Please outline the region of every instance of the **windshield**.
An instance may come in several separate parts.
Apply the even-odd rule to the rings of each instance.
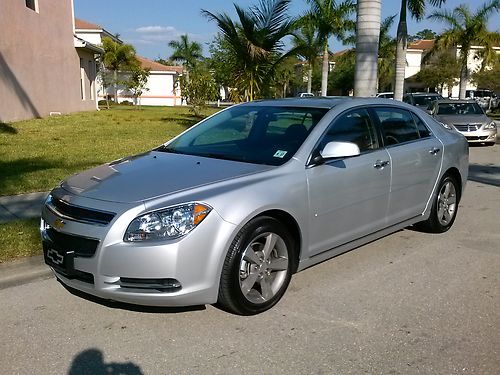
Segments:
[[[439,104],[437,112],[438,115],[481,115],[485,113],[483,111],[477,103],[442,103],[444,104]]]
[[[435,95],[428,95],[414,96],[414,99],[415,105],[419,106],[423,106],[427,107],[428,106],[434,101],[442,98],[441,96],[437,95],[433,94]]]
[[[318,108],[299,108],[264,106],[245,106],[232,107],[215,115],[189,130],[168,144],[158,148],[158,151],[186,154],[239,161],[259,164],[282,165],[291,158],[302,144],[311,131],[329,109]]]

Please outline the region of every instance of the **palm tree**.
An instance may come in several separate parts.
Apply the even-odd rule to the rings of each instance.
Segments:
[[[294,49],[298,55],[304,59],[308,66],[308,71],[307,92],[312,92],[312,78],[313,68],[319,55],[320,55],[322,48],[322,44],[318,34],[313,23],[308,20],[304,20],[301,27],[299,29],[293,36],[293,43]]]
[[[393,83],[394,67],[396,44],[396,39],[390,36],[389,31],[397,15],[393,15],[385,18],[380,25],[380,33],[378,49],[378,90],[384,90]]]
[[[418,21],[422,20],[425,14],[425,7],[427,2],[433,6],[440,6],[447,0],[401,0],[401,5],[400,16],[397,31],[397,38],[395,68],[394,95],[394,99],[401,101],[404,93],[404,84],[406,61],[406,55],[408,34],[407,29],[407,9],[410,13],[410,15]]]
[[[378,55],[381,13],[381,0],[357,0],[356,57],[354,91],[354,96],[375,96],[377,92],[378,62]]]
[[[306,0],[310,5],[310,9],[305,17],[310,18],[315,25],[322,41],[323,49],[323,59],[322,72],[321,93],[323,96],[327,95],[328,76],[329,66],[329,47],[328,38],[334,36],[339,39],[343,39],[347,31],[355,29],[355,22],[348,17],[357,9],[355,3],[351,0],[345,0],[342,2],[337,2],[334,0]]]
[[[459,98],[464,100],[466,92],[466,85],[469,78],[468,61],[472,45],[478,45],[484,47],[477,52],[478,57],[482,58],[482,68],[493,62],[496,55],[493,46],[500,44],[500,33],[496,32],[490,32],[487,28],[488,18],[496,11],[500,10],[500,0],[491,0],[484,4],[473,14],[467,5],[463,4],[451,11],[435,11],[427,18],[444,22],[448,24],[448,28],[437,38],[435,45],[436,50],[448,49],[457,46],[460,50],[459,55],[460,69]]]
[[[206,10],[202,10],[203,15],[216,22],[223,37],[228,43],[232,55],[229,61],[233,62],[231,67],[237,80],[236,84],[245,89],[249,100],[253,100],[256,93],[260,92],[271,74],[279,61],[287,56],[282,54],[284,45],[282,39],[292,32],[293,21],[288,17],[287,13],[290,0],[261,0],[258,6],[254,6],[249,9],[244,9],[234,3],[235,10],[238,16],[239,22],[233,22],[227,14],[215,14]]]
[[[169,47],[173,49],[173,53],[170,57],[170,60],[180,63],[190,69],[191,69],[196,65],[197,61],[202,58],[202,47],[200,43],[193,41],[192,43],[189,39],[187,34],[185,34],[180,36],[180,40],[172,40],[168,43]]]
[[[130,70],[139,64],[135,56],[136,52],[133,46],[129,44],[123,44],[115,42],[114,40],[108,37],[103,37],[102,46],[104,50],[102,60],[104,67],[113,73],[113,77],[112,81],[114,97],[115,102],[117,102],[118,71]]]

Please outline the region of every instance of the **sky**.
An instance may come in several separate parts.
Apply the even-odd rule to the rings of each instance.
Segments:
[[[171,55],[172,51],[168,46],[169,40],[178,39],[183,34],[188,34],[190,40],[196,41],[202,44],[205,56],[209,56],[207,44],[214,38],[218,30],[216,24],[201,15],[201,9],[205,9],[213,13],[228,13],[232,19],[236,19],[233,2],[242,7],[248,7],[258,4],[259,0],[180,0],[74,0],[75,17],[98,24],[112,34],[119,33],[122,40],[133,45],[139,55],[152,59],[160,57],[166,59]],[[408,31],[410,35],[426,28],[439,32],[443,30],[443,24],[425,19],[420,22],[408,18]],[[399,13],[401,0],[382,0],[382,18]],[[297,16],[305,12],[308,8],[306,0],[292,0],[290,6],[290,15]],[[483,1],[447,0],[443,8],[452,9],[461,4],[467,2],[473,11]],[[500,14],[497,13],[490,18],[489,29],[498,31],[500,27]],[[335,52],[346,48],[339,41],[331,39],[330,44],[330,49]],[[396,35],[397,19],[391,31],[392,36]],[[429,13],[435,8],[429,7],[427,11]]]

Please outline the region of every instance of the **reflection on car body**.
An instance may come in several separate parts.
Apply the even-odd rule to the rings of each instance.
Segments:
[[[257,101],[234,106],[217,113],[152,151],[101,166],[68,178],[51,192],[43,209],[41,228],[45,258],[59,280],[67,286],[98,297],[137,304],[170,306],[218,303],[226,310],[240,314],[255,314],[269,309],[283,296],[293,273],[412,224],[431,232],[445,232],[453,223],[467,178],[468,148],[465,138],[458,133],[447,129],[428,115],[406,104],[386,99],[312,98]]]

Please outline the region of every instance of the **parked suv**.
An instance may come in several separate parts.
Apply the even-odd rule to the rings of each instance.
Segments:
[[[433,102],[444,98],[438,93],[432,93],[418,92],[416,93],[408,93],[404,95],[403,100],[404,102],[421,108],[421,109],[428,110]]]
[[[498,107],[499,102],[498,98],[495,93],[491,90],[485,89],[480,89],[476,90],[466,90],[466,99],[473,99],[477,101],[480,106],[484,109],[494,109]]]

